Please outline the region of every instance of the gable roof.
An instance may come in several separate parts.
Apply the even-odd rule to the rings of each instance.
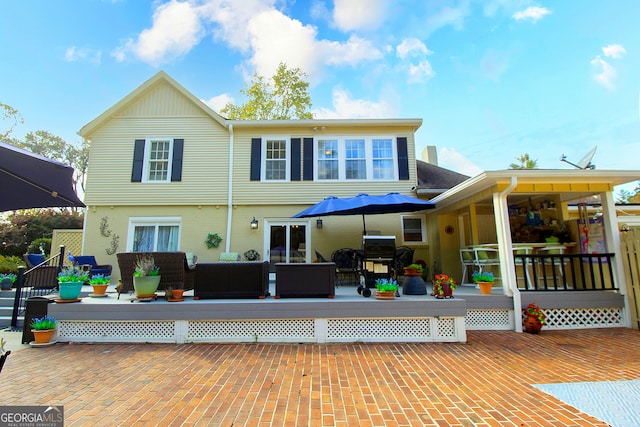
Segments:
[[[416,160],[417,172],[417,193],[420,195],[430,195],[434,196],[444,192],[470,178],[471,177],[420,160]]]
[[[159,82],[163,82],[167,83],[193,103],[197,107],[212,118],[222,126],[227,127],[225,119],[209,107],[167,74],[165,71],[160,71],[93,120],[81,128],[78,134],[86,139],[99,128],[125,108],[146,93],[152,90]]]

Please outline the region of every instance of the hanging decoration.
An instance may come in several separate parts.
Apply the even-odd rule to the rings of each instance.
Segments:
[[[206,244],[209,249],[212,248],[217,248],[222,240],[222,238],[216,233],[214,234],[208,234],[207,238],[205,241]]]

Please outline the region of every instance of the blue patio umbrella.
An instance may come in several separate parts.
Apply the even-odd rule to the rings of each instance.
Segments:
[[[84,207],[83,202],[78,197],[73,187],[73,168],[64,164],[16,147],[6,143],[0,142],[0,187],[4,191],[0,191],[0,212],[20,209],[54,207]]]
[[[431,202],[403,195],[396,192],[392,192],[385,195],[370,195],[361,193],[354,197],[346,198],[339,198],[334,196],[330,196],[313,206],[293,216],[293,218],[303,218],[320,216],[339,215],[354,215],[361,214],[363,219],[363,234],[366,234],[366,230],[365,215],[409,212],[413,212],[435,208],[435,204]]]

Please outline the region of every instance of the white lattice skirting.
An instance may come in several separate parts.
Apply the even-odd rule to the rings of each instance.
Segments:
[[[596,328],[619,327],[624,327],[624,321],[623,308],[616,307],[604,308],[554,309],[545,309],[546,320],[545,329],[577,329]]]
[[[213,342],[304,342],[308,343],[341,342],[467,342],[464,317],[422,317],[414,318],[320,319],[215,320],[137,321],[59,321],[58,342],[155,342],[160,343]]]

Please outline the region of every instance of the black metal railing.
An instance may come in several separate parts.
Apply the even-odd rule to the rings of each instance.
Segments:
[[[601,290],[618,290],[614,277],[612,266],[613,253],[600,253],[596,254],[514,254],[518,286],[521,291],[551,291],[555,290],[570,291]]]
[[[16,330],[19,317],[25,315],[26,303],[27,299],[34,296],[48,295],[58,289],[57,277],[63,266],[64,260],[65,247],[61,245],[59,253],[47,259],[42,263],[33,267],[28,270],[25,266],[20,266],[15,284],[15,291],[14,304],[11,322],[11,328]]]

